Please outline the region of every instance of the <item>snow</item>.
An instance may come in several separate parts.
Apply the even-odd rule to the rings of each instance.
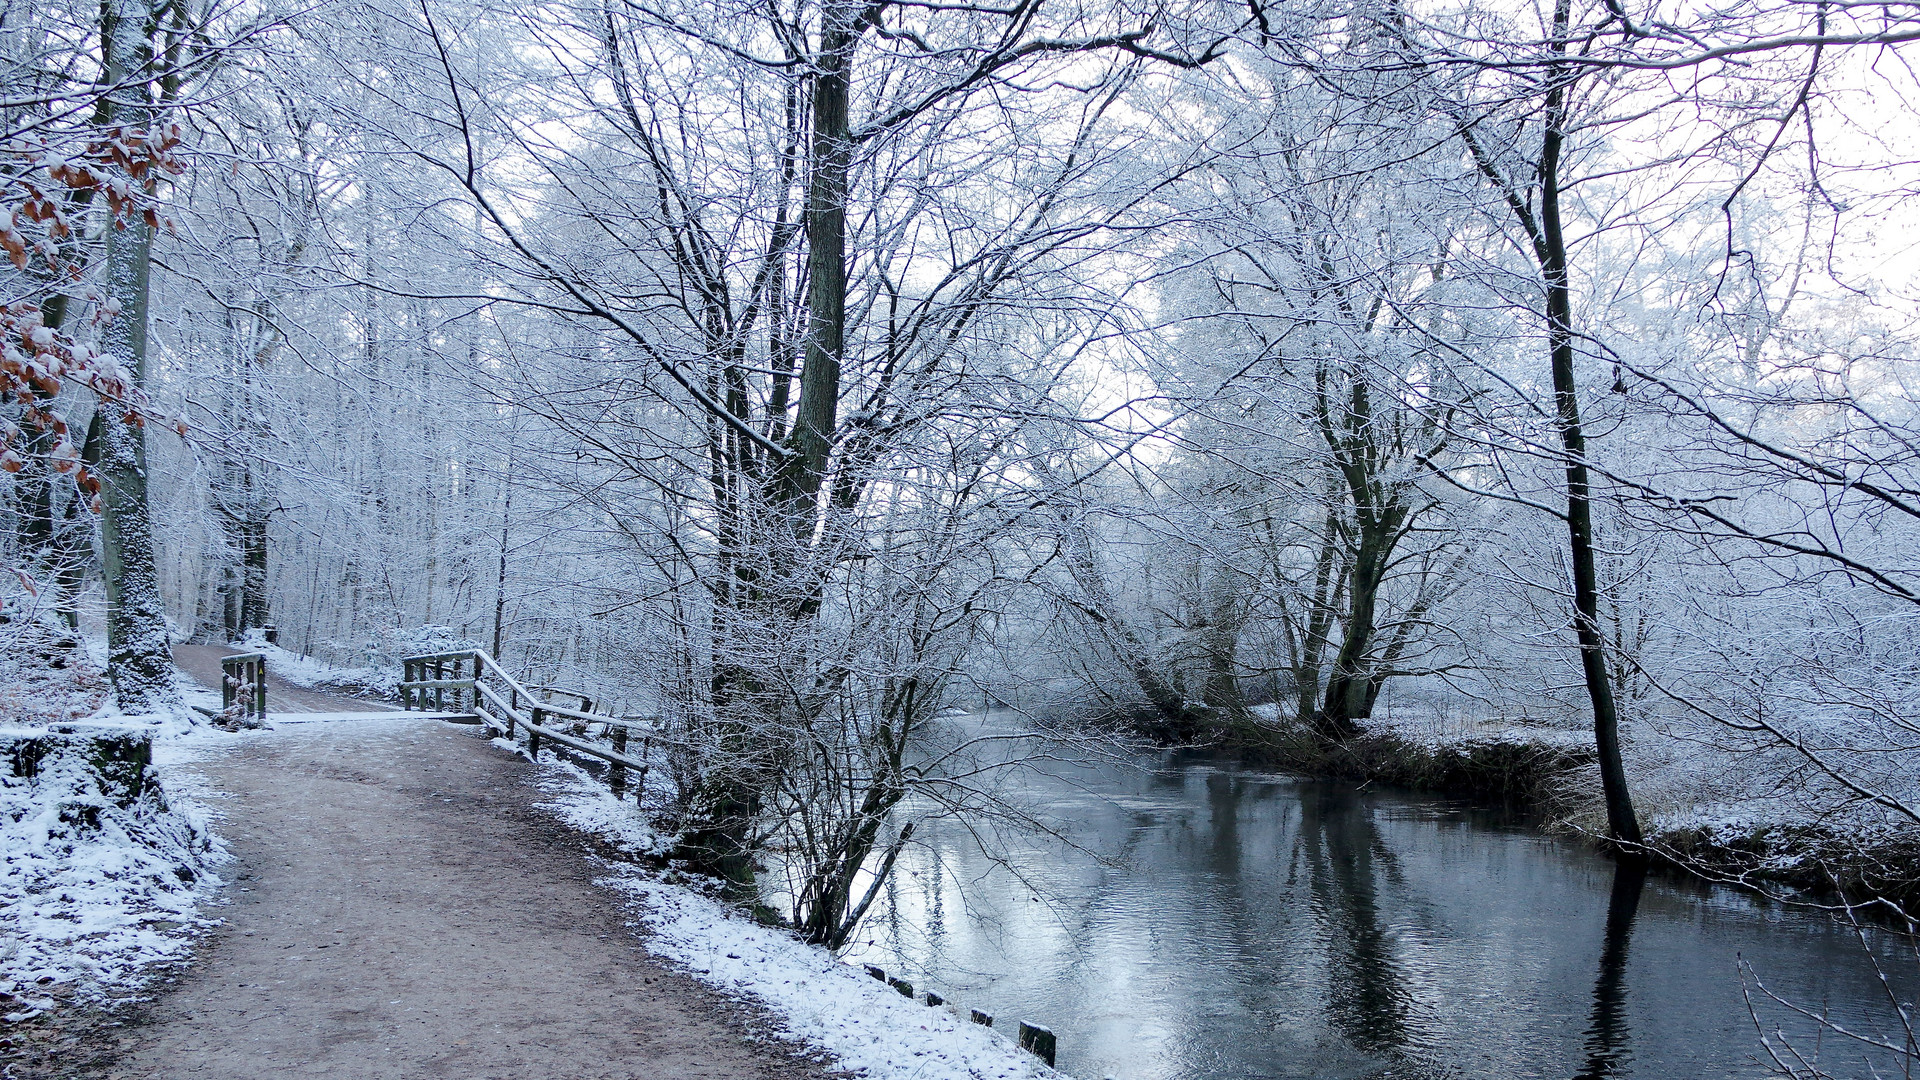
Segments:
[[[729,906],[633,864],[608,863],[611,872],[597,882],[626,896],[631,909],[649,932],[645,940],[650,951],[684,968],[696,979],[736,997],[765,1006],[784,1024],[784,1034],[828,1053],[839,1068],[875,1080],[1053,1080],[1061,1076],[1001,1034],[963,1018],[964,1004],[930,1007],[909,999],[818,947],[806,944],[781,929],[763,926]],[[578,767],[562,762],[545,762],[542,786],[555,798],[543,805],[572,827],[609,841],[618,849],[636,855],[659,854],[664,844],[632,803],[614,800],[608,790]],[[502,739],[495,744],[518,750]]]
[[[1590,729],[1557,727],[1496,718],[1478,719],[1452,719],[1402,710],[1391,715],[1371,717],[1363,723],[1369,734],[1421,747],[1430,751],[1488,745],[1518,745],[1573,750],[1593,750],[1595,737]]]
[[[82,1003],[123,998],[137,991],[152,964],[181,959],[197,934],[215,924],[199,912],[221,882],[212,869],[228,857],[209,827],[207,807],[163,769],[159,787],[123,806],[102,789],[101,778],[78,753],[54,753],[43,760],[34,778],[0,776],[0,962],[0,999],[6,1021],[23,1020],[55,1006],[57,996]],[[28,737],[46,730],[14,728],[0,734]],[[199,732],[177,741],[206,740]]]
[[[782,1017],[790,1034],[829,1052],[841,1068],[881,1080],[975,1080],[1049,1077],[1059,1075],[1002,1037],[943,1008],[924,1006],[783,931],[756,924],[716,901],[626,868],[603,882],[627,894],[652,932],[649,949],[679,964],[706,983],[760,1001]]]

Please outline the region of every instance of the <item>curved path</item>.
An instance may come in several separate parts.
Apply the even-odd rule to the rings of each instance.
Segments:
[[[306,713],[359,712],[394,708],[381,703],[371,703],[341,694],[304,688],[290,683],[277,674],[269,662],[267,676],[269,713]],[[217,693],[222,683],[221,658],[241,654],[244,650],[227,646],[176,644],[171,651],[176,665],[202,686]]]
[[[120,1057],[94,1075],[152,1080],[261,1080],[265,1077],[500,1080],[799,1080],[829,1075],[779,1042],[754,1042],[755,1016],[651,958],[614,895],[591,884],[597,870],[584,841],[532,808],[542,799],[529,764],[492,746],[476,731],[425,719],[322,722],[250,735],[225,755],[190,767],[228,794],[221,829],[233,852],[226,923],[197,949],[195,960],[122,1039]]]

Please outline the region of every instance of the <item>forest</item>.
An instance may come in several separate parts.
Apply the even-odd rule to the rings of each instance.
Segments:
[[[585,687],[612,712],[645,718],[661,858],[807,943],[848,951],[942,838],[968,834],[1005,869],[1013,834],[1064,835],[1022,792],[1036,763],[1153,756],[1518,805],[1556,844],[1785,896],[1905,926],[1920,886],[1920,442],[1915,185],[1920,183],[1920,6],[1902,0],[584,0],[8,0],[0,30],[0,711],[11,725],[193,714],[175,680],[175,645],[252,643],[337,673],[336,687],[390,695],[404,657],[480,649],[531,684]],[[1916,1063],[1911,1026],[1876,1045]],[[1783,1076],[1825,1069],[1771,1048]]]

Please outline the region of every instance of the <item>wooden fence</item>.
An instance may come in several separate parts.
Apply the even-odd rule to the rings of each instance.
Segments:
[[[642,797],[648,769],[647,759],[658,721],[651,717],[616,717],[590,711],[593,699],[576,691],[545,686],[527,687],[513,678],[487,652],[478,649],[403,658],[404,680],[398,685],[407,710],[469,711],[491,730],[512,740],[524,733],[529,754],[537,761],[544,742],[608,763],[608,782],[616,798],[624,797],[631,779],[636,801]],[[582,702],[582,708],[563,707],[549,700],[553,696],[565,696]],[[638,732],[642,750],[637,757],[628,754],[630,738]]]

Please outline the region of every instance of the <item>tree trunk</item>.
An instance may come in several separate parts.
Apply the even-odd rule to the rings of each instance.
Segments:
[[[1237,651],[1246,613],[1238,589],[1240,579],[1226,563],[1222,562],[1213,570],[1208,590],[1207,623],[1201,640],[1207,666],[1206,679],[1202,693],[1202,702],[1214,713],[1217,720],[1236,726],[1246,721],[1248,713],[1239,680]]]
[[[1619,743],[1618,716],[1599,620],[1599,596],[1586,444],[1578,403],[1569,271],[1561,213],[1558,168],[1563,145],[1568,75],[1556,67],[1549,75],[1555,80],[1547,101],[1547,120],[1540,166],[1540,231],[1538,255],[1545,282],[1550,356],[1558,427],[1566,457],[1567,519],[1573,579],[1576,635],[1593,715],[1597,750],[1611,837],[1619,844],[1635,849],[1643,840],[1627,786]],[[1569,0],[1559,0],[1556,9],[1556,49],[1563,52]]]
[[[850,85],[852,60],[861,29],[862,8],[845,0],[825,0],[811,86],[811,137],[804,222],[808,263],[807,322],[789,455],[772,479],[772,503],[785,518],[786,536],[767,535],[768,546],[751,554],[768,562],[772,585],[782,590],[777,603],[780,618],[803,622],[819,607],[818,575],[806,572],[806,557],[821,510],[819,496],[834,445],[845,334],[847,280],[845,256],[852,143]],[[757,764],[765,754],[760,726],[779,723],[756,676],[723,656],[716,656],[711,690],[723,760],[696,796],[696,825],[682,843],[682,853],[702,869],[721,877],[735,894],[746,898],[754,892],[753,853],[748,839],[759,808]],[[763,617],[755,573],[742,566],[747,574],[729,594],[733,603],[746,605],[743,617]],[[734,476],[717,441],[712,481],[717,499],[729,499]],[[715,645],[727,648],[730,613],[715,607]]]
[[[108,671],[119,707],[127,713],[151,713],[176,705],[169,638],[158,580],[149,508],[144,424],[124,406],[105,402],[94,418],[99,427],[103,565],[107,596]],[[136,211],[127,215],[123,225],[107,228],[104,281],[106,296],[120,309],[105,325],[102,335],[103,352],[132,375],[135,390],[145,385],[147,374],[147,328],[152,231]],[[145,84],[134,77],[151,59],[146,6],[126,0],[110,0],[103,8],[102,29],[108,84],[127,84],[105,99],[107,125],[142,125],[152,120]]]
[[[822,27],[812,86],[812,122],[808,188],[804,217],[808,250],[808,313],[798,403],[792,437],[793,456],[788,460],[781,487],[790,511],[806,532],[798,538],[803,547],[812,531],[812,504],[824,480],[835,434],[844,344],[847,283],[845,253],[852,143],[850,97],[852,56],[859,34],[860,5],[841,0],[826,0],[822,7]]]
[[[1364,531],[1354,557],[1347,588],[1349,604],[1340,649],[1336,654],[1316,721],[1317,733],[1321,739],[1336,743],[1352,739],[1363,733],[1359,722],[1370,715],[1374,674],[1367,657],[1374,640],[1378,594],[1388,555],[1381,540]]]

